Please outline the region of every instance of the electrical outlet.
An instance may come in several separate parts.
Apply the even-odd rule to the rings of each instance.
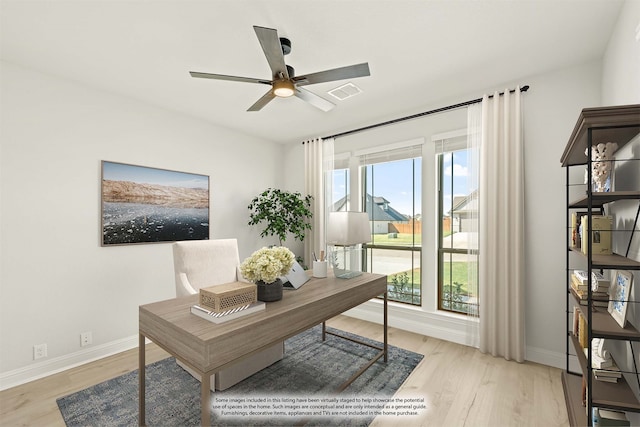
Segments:
[[[46,357],[47,355],[47,344],[37,344],[39,345],[34,345],[33,350],[33,356],[34,360],[40,359]]]
[[[81,346],[83,347],[88,345],[92,344],[92,332],[90,331],[86,331],[88,332],[82,332],[80,335]]]

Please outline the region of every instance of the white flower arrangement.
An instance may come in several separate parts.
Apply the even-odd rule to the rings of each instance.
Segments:
[[[295,256],[288,248],[280,246],[268,248],[264,247],[254,252],[251,256],[244,260],[240,266],[240,270],[243,276],[248,280],[254,283],[260,281],[267,283],[272,283],[279,277],[288,273],[294,262]]]

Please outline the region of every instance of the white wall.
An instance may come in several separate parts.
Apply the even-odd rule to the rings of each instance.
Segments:
[[[622,7],[615,27],[608,44],[603,60],[603,68],[602,91],[603,105],[617,105],[636,104],[640,102],[640,1],[634,0],[627,0]]]
[[[282,145],[232,132],[185,116],[2,62],[0,133],[0,389],[14,383],[137,344],[138,305],[174,297],[172,253],[170,243],[109,247],[100,247],[100,161],[107,160],[202,174],[210,176],[210,238],[238,238],[241,259],[262,245],[258,228],[248,228],[248,204],[253,197],[268,186],[280,186]],[[33,362],[33,344],[48,344],[48,358]],[[79,334],[83,331],[93,331],[93,346],[81,348]]]
[[[525,297],[526,303],[526,335],[527,357],[531,360],[545,363],[544,355],[556,360],[553,366],[564,367],[565,340],[566,336],[564,331],[566,294],[565,283],[566,237],[566,206],[565,169],[560,166],[560,159],[580,112],[583,108],[600,106],[600,62],[587,64],[530,79],[532,86],[531,93],[527,94],[525,108],[525,184],[526,198],[525,202],[527,227],[525,231],[527,280]]]

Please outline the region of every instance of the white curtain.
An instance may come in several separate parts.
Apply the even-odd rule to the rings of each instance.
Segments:
[[[305,193],[313,197],[311,210],[313,214],[311,231],[307,233],[304,243],[304,260],[308,267],[311,267],[314,253],[318,258],[322,250],[326,252],[326,222],[328,209],[331,202],[332,186],[332,181],[330,174],[333,169],[334,145],[334,138],[324,139],[318,138],[304,142],[305,172]]]
[[[482,106],[479,102],[467,107],[467,133],[466,137],[467,165],[467,193],[470,199],[466,223],[467,235],[467,272],[468,276],[467,281],[467,315],[474,320],[468,323],[467,344],[474,347],[479,347],[479,296],[477,291],[480,287],[479,284],[478,269],[471,266],[478,266],[479,232],[479,187],[480,165],[480,150],[482,138]]]
[[[479,213],[479,292],[480,314],[480,351],[511,360],[522,362],[525,356],[524,329],[524,225],[524,173],[521,94],[519,86],[512,94],[506,89],[503,95],[495,93],[491,99],[485,94],[482,103],[482,137],[480,153]]]

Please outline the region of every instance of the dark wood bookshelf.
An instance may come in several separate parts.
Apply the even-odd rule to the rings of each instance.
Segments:
[[[582,376],[569,373],[565,371],[561,376],[569,421],[571,426],[587,426],[586,408],[582,403]]]
[[[640,133],[640,104],[632,105],[608,107],[588,108],[583,109],[571,135],[561,158],[562,166],[586,165],[588,160],[585,151],[589,144],[589,128],[592,133],[592,145],[603,142],[614,141],[618,143],[618,150]]]
[[[617,254],[613,254],[609,255],[592,255],[592,269],[617,269],[640,270],[640,262],[625,257]],[[575,247],[570,249],[573,251],[580,254],[584,257],[587,257],[581,250],[580,248]]]
[[[602,208],[605,204],[621,200],[636,200],[640,199],[640,191],[614,191],[612,192],[596,192],[592,193],[592,208]],[[569,208],[584,209],[588,208],[588,197],[587,195],[569,204]]]
[[[586,426],[592,423],[591,409],[597,407],[623,411],[640,412],[640,401],[623,376],[615,383],[600,381],[593,376],[587,355],[592,347],[592,341],[588,342],[587,354],[583,350],[576,336],[571,331],[570,308],[574,301],[587,322],[589,340],[596,338],[633,342],[640,342],[640,332],[628,322],[623,329],[608,312],[606,307],[594,307],[593,302],[601,300],[594,298],[586,303],[571,289],[571,277],[567,275],[566,325],[567,329],[566,354],[566,367],[562,375],[562,382],[570,424],[574,426]],[[590,211],[587,215],[600,215],[607,204],[625,200],[640,200],[640,190],[636,184],[631,187],[634,191],[586,192],[576,200],[570,201],[568,197],[576,195],[571,183],[570,167],[590,168],[595,160],[590,153],[591,147],[601,143],[616,142],[618,151],[630,142],[637,140],[640,133],[640,104],[592,108],[582,109],[560,160],[566,171],[566,188],[567,228],[570,224],[571,210],[581,209]],[[640,270],[640,261],[616,254],[587,256],[578,248],[569,248],[566,255],[567,269],[570,264],[570,252],[577,252],[586,260],[587,270]],[[569,367],[572,346],[584,375],[572,373]],[[623,158],[611,159],[615,162],[631,162],[639,165],[637,154],[625,154]],[[583,401],[582,389],[583,377],[590,386]],[[629,380],[638,381],[638,372],[625,372]],[[633,368],[623,367],[636,371],[635,362]]]
[[[610,314],[605,307],[591,307],[592,322],[591,326],[592,332],[592,338],[602,338],[635,341],[640,341],[640,333],[629,321],[623,329]],[[571,293],[578,305],[578,307],[585,319],[588,319],[588,311],[589,307],[584,305],[580,305],[580,300],[572,288]]]
[[[640,403],[623,375],[616,383],[600,381],[592,377],[592,398],[593,406],[609,408],[615,410],[633,410],[640,411]],[[572,333],[571,337],[583,375],[587,375],[587,358],[576,337]]]

